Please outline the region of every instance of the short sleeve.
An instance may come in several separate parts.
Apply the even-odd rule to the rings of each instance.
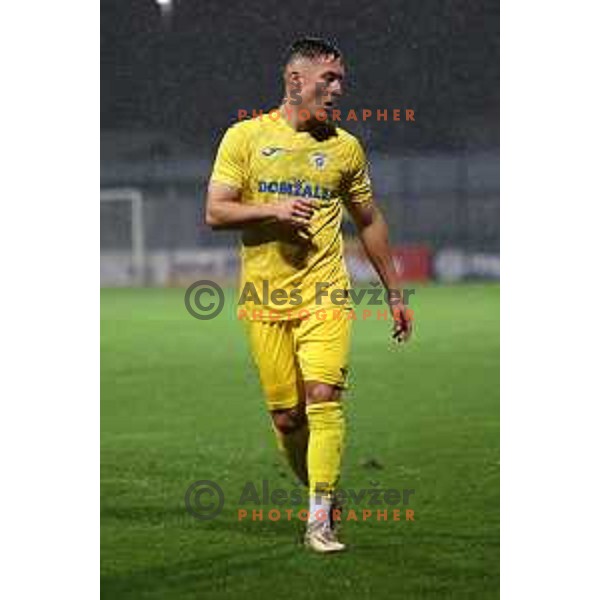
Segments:
[[[353,137],[349,152],[349,167],[344,188],[344,195],[347,202],[354,204],[362,204],[369,203],[372,199],[372,190],[369,172],[369,166],[363,149],[359,141]]]
[[[233,187],[242,189],[247,169],[247,141],[243,129],[237,124],[228,129],[225,133],[220,143],[214,165],[211,177],[211,181],[224,183]]]

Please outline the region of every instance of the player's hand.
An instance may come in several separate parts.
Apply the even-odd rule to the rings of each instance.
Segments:
[[[298,229],[307,228],[315,210],[315,203],[311,200],[300,198],[293,198],[273,204],[274,216],[278,222]]]
[[[399,343],[408,342],[412,334],[414,322],[413,321],[414,312],[402,303],[398,303],[391,306],[394,319],[392,338]]]

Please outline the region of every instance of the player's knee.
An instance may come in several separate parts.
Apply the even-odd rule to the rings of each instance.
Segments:
[[[306,383],[306,400],[308,404],[332,401],[337,401],[341,398],[340,389],[332,385],[321,383]]]
[[[271,413],[271,417],[277,430],[284,434],[288,434],[293,432],[303,426],[306,420],[306,417],[303,411],[302,411],[296,407],[295,408],[273,411]]]

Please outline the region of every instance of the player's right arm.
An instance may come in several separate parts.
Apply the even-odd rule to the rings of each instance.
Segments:
[[[274,221],[296,228],[303,228],[308,225],[314,209],[311,200],[295,198],[273,203],[250,203],[244,202],[243,192],[245,180],[248,174],[251,149],[247,134],[242,122],[229,128],[225,134],[219,147],[207,193],[205,217],[206,223],[213,228],[241,228],[263,222]]]
[[[301,229],[308,226],[314,210],[312,202],[303,198],[289,199],[275,203],[255,204],[249,204],[242,201],[241,189],[216,181],[210,181],[207,193],[205,218],[207,225],[215,229],[242,228],[256,223],[270,221],[278,222],[292,227]]]

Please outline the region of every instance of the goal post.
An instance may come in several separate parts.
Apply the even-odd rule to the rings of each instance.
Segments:
[[[131,268],[129,274],[131,285],[138,285],[143,286],[146,282],[146,253],[144,229],[144,215],[143,206],[144,200],[142,192],[138,189],[130,188],[113,188],[109,189],[101,189],[100,194],[101,208],[103,203],[126,203],[130,205],[130,244]],[[101,262],[102,260],[102,247],[101,249]]]

